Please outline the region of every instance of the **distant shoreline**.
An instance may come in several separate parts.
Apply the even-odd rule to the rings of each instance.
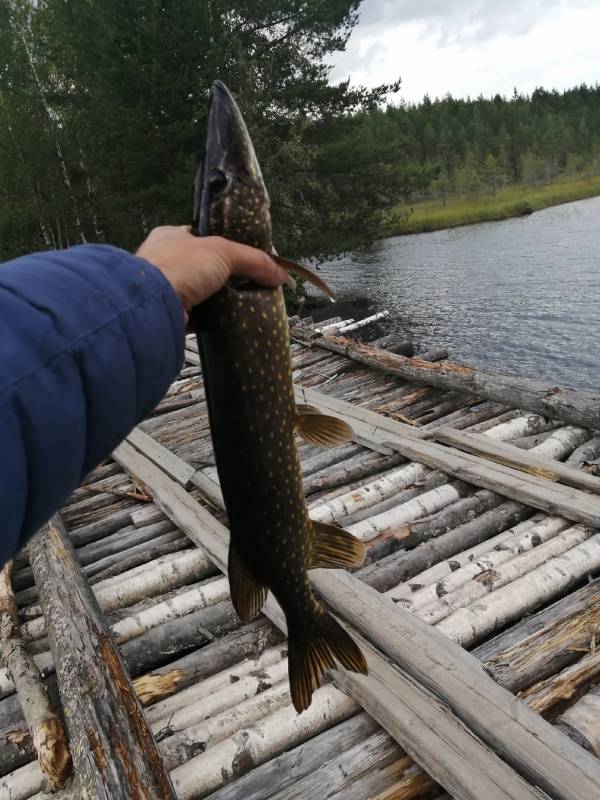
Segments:
[[[422,233],[490,221],[497,221],[514,217],[525,216],[535,211],[552,206],[589,198],[600,195],[600,175],[595,175],[589,181],[585,179],[555,182],[556,183],[535,187],[512,186],[499,190],[495,196],[486,196],[469,202],[457,196],[448,197],[444,208],[440,200],[426,201],[398,206],[396,212],[409,214],[406,220],[390,221],[386,238],[416,233]]]

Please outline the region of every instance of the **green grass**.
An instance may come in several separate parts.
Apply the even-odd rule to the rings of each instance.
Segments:
[[[389,236],[431,231],[482,222],[500,220],[526,214],[546,207],[589,197],[600,195],[600,176],[595,176],[590,180],[563,180],[547,185],[532,188],[520,186],[507,187],[497,192],[496,196],[486,196],[469,202],[459,197],[449,197],[444,208],[439,200],[400,205],[394,210],[401,215],[408,214],[407,219],[393,220],[389,223]]]

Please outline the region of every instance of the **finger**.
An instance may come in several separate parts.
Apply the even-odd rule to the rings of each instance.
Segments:
[[[270,287],[278,287],[287,280],[287,273],[273,261],[267,253],[256,248],[221,238],[219,245],[223,255],[229,264],[231,275],[248,278],[262,285]]]

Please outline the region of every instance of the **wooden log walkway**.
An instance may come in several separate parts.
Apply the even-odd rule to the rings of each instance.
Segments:
[[[305,715],[295,715],[288,694],[283,614],[270,596],[264,609],[267,618],[242,626],[231,611],[226,578],[228,534],[212,453],[195,343],[188,339],[185,368],[161,404],[113,455],[116,460],[98,468],[62,510],[70,537],[117,643],[178,797],[229,800],[239,797],[435,798],[445,789],[453,798],[548,798],[582,800],[593,795],[600,783],[596,684],[600,671],[594,637],[600,633],[600,588],[585,581],[600,569],[599,479],[587,466],[600,456],[600,438],[592,426],[593,399],[561,389],[559,401],[497,393],[498,381],[477,376],[467,388],[448,378],[444,361],[448,353],[439,348],[411,359],[412,346],[384,336],[383,349],[349,340],[341,353],[338,320],[320,323],[325,335],[315,338],[309,325],[292,329],[296,397],[350,422],[355,443],[325,452],[299,445],[310,514],[344,525],[365,540],[371,563],[356,574],[318,570],[311,575],[318,592],[364,644],[371,672],[367,678],[336,669]],[[44,797],[45,782],[35,761],[10,674],[0,673],[0,790],[15,800]],[[43,677],[52,703],[65,683],[48,652],[47,625],[26,556],[14,559],[22,638]],[[65,800],[80,791],[82,769],[75,758],[76,783],[52,796]],[[443,376],[437,384],[424,376],[434,373]]]

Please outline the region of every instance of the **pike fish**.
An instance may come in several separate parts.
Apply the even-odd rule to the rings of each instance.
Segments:
[[[350,670],[367,673],[366,661],[359,647],[314,596],[307,571],[317,567],[351,568],[361,564],[365,555],[362,543],[337,526],[311,521],[306,507],[295,433],[317,446],[332,446],[348,439],[352,432],[344,422],[322,414],[315,408],[295,404],[285,306],[281,289],[264,288],[246,280],[230,279],[223,289],[192,310],[191,321],[198,338],[216,463],[230,526],[228,569],[232,603],[242,621],[249,621],[260,611],[270,589],[284,611],[288,629],[289,680],[293,703],[299,714],[310,705],[313,691],[321,684],[325,671],[335,666],[335,660]],[[196,177],[192,231],[198,235],[220,235],[273,253],[268,195],[244,120],[229,90],[218,80],[211,89],[205,159]],[[306,269],[276,257],[279,263],[330,292],[322,281]]]

